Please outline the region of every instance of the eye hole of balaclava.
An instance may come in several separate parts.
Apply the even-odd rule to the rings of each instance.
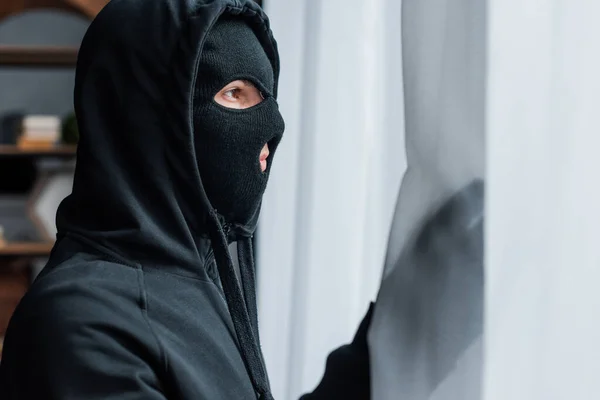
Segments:
[[[283,134],[284,123],[273,95],[274,77],[272,65],[261,44],[252,29],[243,19],[234,17],[221,17],[208,34],[200,56],[194,96],[194,141],[199,170],[205,190],[212,206],[231,223],[245,224],[254,218],[260,207],[262,196],[266,187],[274,153]],[[215,95],[229,83],[238,80],[249,81],[260,90],[264,99],[258,104],[246,109],[235,109],[222,106],[214,100]],[[260,152],[267,143],[270,154],[267,160],[267,169],[263,172],[260,165]]]

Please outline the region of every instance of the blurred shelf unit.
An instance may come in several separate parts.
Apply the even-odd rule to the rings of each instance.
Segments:
[[[71,68],[76,66],[78,47],[52,46],[16,46],[0,45],[0,66],[8,67]],[[91,21],[110,0],[0,0],[0,21],[8,17],[28,11],[48,9],[61,10],[79,15]]]
[[[76,66],[77,61],[78,47],[40,46],[16,46],[0,45],[0,66],[5,67],[45,68],[72,68]]]
[[[0,144],[0,191],[0,268],[0,359],[2,351],[2,340],[10,317],[17,304],[26,291],[32,276],[33,259],[48,257],[54,245],[54,238],[47,232],[35,211],[36,203],[44,200],[40,196],[52,197],[43,189],[51,185],[36,166],[46,161],[59,161],[64,165],[76,158],[76,145],[55,144],[57,140],[49,140],[45,136],[43,141],[36,135],[27,136],[21,133],[20,139],[28,139],[11,144]],[[26,46],[0,44],[0,69],[74,69],[77,63],[78,47],[66,46]],[[91,21],[110,0],[0,0],[0,24],[6,18],[29,11],[51,9],[73,13]],[[15,180],[19,181],[17,187],[30,187],[29,182],[34,186],[30,193],[24,193],[25,200],[11,200],[11,185]],[[1,143],[14,143],[4,137],[0,137]],[[0,94],[4,97],[8,94],[0,88]]]
[[[110,0],[0,0],[0,20],[23,12],[32,10],[51,9],[59,10],[80,15],[88,19],[93,19],[98,13]]]
[[[76,145],[69,145],[60,144],[47,147],[23,147],[16,145],[0,145],[0,157],[51,157],[72,158],[76,156]]]
[[[41,242],[37,243],[33,242],[11,242],[0,246],[0,257],[47,257],[52,249],[54,242],[49,241],[47,242]]]

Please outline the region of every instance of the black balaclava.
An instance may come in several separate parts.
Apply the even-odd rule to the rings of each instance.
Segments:
[[[206,194],[213,208],[214,225],[211,231],[212,244],[226,300],[240,345],[240,350],[251,379],[260,399],[271,400],[268,378],[260,349],[251,232],[259,212],[262,196],[265,191],[274,153],[283,135],[284,123],[274,96],[275,79],[272,65],[263,47],[251,28],[244,20],[229,15],[219,19],[208,33],[200,55],[194,97],[194,144],[199,171]],[[214,97],[225,85],[236,80],[248,80],[261,91],[264,100],[260,103],[247,109],[230,109],[215,102]],[[238,244],[238,257],[242,288],[238,283],[227,244],[227,229],[221,225],[217,214],[224,218],[227,224],[246,227],[252,225]],[[260,167],[259,154],[266,143],[269,147],[268,167],[263,173]]]
[[[200,173],[208,198],[215,209],[228,223],[245,224],[256,217],[266,187],[274,153],[283,133],[284,123],[273,95],[274,77],[272,65],[256,35],[245,21],[238,18],[228,16],[221,17],[207,35],[200,58],[194,98],[194,119],[195,147]],[[250,81],[262,92],[264,99],[261,103],[248,109],[230,109],[215,103],[214,96],[227,84],[237,79]],[[261,150],[267,142],[271,153],[267,160],[268,166],[265,172],[261,171],[259,157]]]

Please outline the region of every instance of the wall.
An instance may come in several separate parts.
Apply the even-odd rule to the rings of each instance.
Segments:
[[[63,115],[72,110],[72,96],[74,76],[74,70],[27,70],[8,68],[0,68],[0,114],[11,111],[24,110],[30,113],[39,113]],[[68,45],[77,46],[81,40],[89,22],[75,15],[47,10],[49,11],[34,11],[12,16],[0,22],[0,45]]]

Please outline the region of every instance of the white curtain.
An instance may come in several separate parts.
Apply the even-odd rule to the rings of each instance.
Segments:
[[[596,0],[489,0],[487,151],[488,165],[486,275],[486,369],[484,387],[485,400],[579,400],[600,399],[598,375],[600,368],[600,293],[597,286],[600,281],[600,124],[600,3]]]
[[[575,400],[600,398],[600,387],[597,376],[600,365],[600,335],[598,282],[600,277],[600,253],[597,249],[600,226],[600,130],[598,126],[598,99],[600,91],[600,3],[594,0],[507,1],[503,0],[403,0],[403,41],[405,61],[406,130],[409,171],[403,182],[388,254],[388,263],[370,335],[374,399],[396,399]],[[443,189],[459,190],[453,177],[473,175],[469,165],[484,153],[477,146],[477,131],[486,138],[486,207],[484,340],[459,349],[446,345],[471,334],[469,327],[479,325],[478,313],[470,314],[469,302],[463,305],[462,312],[438,313],[466,293],[453,285],[435,279],[415,290],[400,255],[419,218],[446,197]],[[448,301],[435,304],[441,308],[430,307],[439,294]],[[466,318],[461,325],[447,318]],[[485,362],[480,382],[482,349]],[[437,374],[444,363],[448,374]],[[426,191],[427,181],[438,184]],[[419,179],[409,179],[415,172]],[[453,362],[445,363],[450,354]]]
[[[485,75],[486,17],[485,0],[404,0],[402,7],[402,38],[405,114],[405,131],[408,168],[400,189],[388,250],[384,275],[369,333],[372,396],[377,400],[480,400],[481,383],[484,285],[483,270],[483,189],[481,182],[485,175]]]
[[[469,0],[403,0],[403,41],[405,61],[406,134],[409,169],[402,185],[384,279],[370,335],[374,399],[449,400],[577,400],[600,398],[597,372],[600,365],[600,334],[598,281],[600,277],[600,254],[596,248],[600,231],[600,205],[598,103],[600,88],[600,50],[599,33],[600,4],[596,1],[549,0],[541,1]],[[448,346],[459,339],[472,339],[472,326],[480,326],[478,314],[471,310],[476,298],[457,309],[447,306],[466,294],[449,281],[431,280],[414,289],[414,275],[405,273],[415,266],[403,262],[401,251],[427,208],[445,201],[444,189],[459,190],[454,177],[473,175],[479,169],[466,168],[485,153],[474,144],[485,143],[477,138],[478,132],[486,138],[486,207],[484,341],[474,340],[471,346]],[[419,171],[417,180],[410,179],[411,172]],[[482,350],[485,362],[480,380]],[[427,191],[427,182],[435,184]]]
[[[265,4],[281,54],[280,108],[286,120],[286,132],[277,154],[261,217],[257,252],[259,305],[261,338],[275,398],[296,399],[301,394],[314,388],[323,373],[327,354],[335,348],[351,340],[379,286],[389,228],[400,181],[406,163],[403,150],[403,109],[399,20],[400,2],[396,0],[268,0]]]
[[[462,0],[457,2],[438,0],[403,0],[412,4],[414,35],[412,83],[422,80],[423,90],[414,91],[427,100],[418,105],[430,111],[420,116],[427,125],[450,117],[439,127],[459,127],[456,113],[464,112],[463,118],[481,122],[486,145],[485,338],[466,350],[455,366],[463,372],[429,392],[434,399],[534,400],[600,399],[597,375],[600,364],[600,335],[598,282],[600,277],[600,253],[597,249],[600,235],[600,136],[597,99],[600,95],[600,2],[593,0]],[[271,0],[266,4],[282,54],[281,107],[288,125],[264,205],[259,244],[259,300],[263,345],[276,398],[293,399],[319,382],[327,352],[350,339],[378,286],[389,222],[399,182],[405,168],[400,39],[400,1]],[[396,386],[390,369],[376,374],[375,400],[400,398],[403,389]],[[483,76],[485,96],[471,108],[465,103],[466,87]],[[442,90],[433,93],[426,75],[446,78]],[[482,381],[464,365],[480,366],[481,350],[486,355]],[[393,248],[387,266],[400,255]],[[433,24],[420,35],[414,34],[425,27],[418,22]],[[463,79],[465,67],[474,79]],[[398,347],[392,339],[386,349]],[[475,98],[484,92],[476,86]],[[378,334],[371,332],[371,345]],[[387,316],[393,321],[393,306]]]

